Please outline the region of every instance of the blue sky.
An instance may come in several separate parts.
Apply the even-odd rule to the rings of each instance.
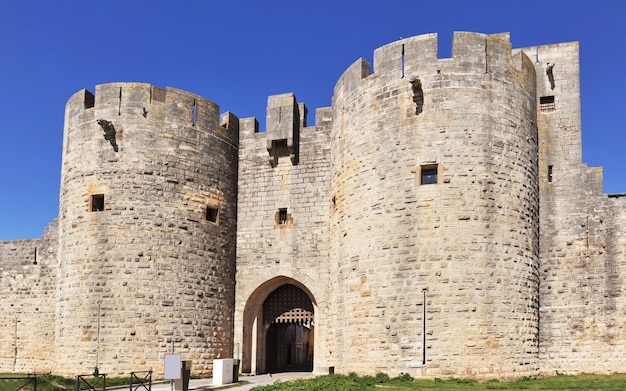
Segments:
[[[626,161],[623,156],[626,137],[626,0],[456,1],[448,0],[326,1],[149,0],[66,1],[3,0],[0,5],[0,132],[3,141],[0,156],[0,240],[36,238],[58,214],[64,106],[70,96],[84,87],[93,92],[97,84],[120,81],[146,82],[162,87],[169,86],[191,91],[219,104],[222,112],[231,111],[240,118],[255,117],[263,124],[268,95],[291,92],[314,113],[316,108],[330,106],[333,88],[338,78],[360,56],[371,62],[374,49],[402,37],[434,32],[439,34],[440,57],[449,57],[453,31],[472,31],[484,33],[510,32],[513,47],[522,47],[580,40],[583,135],[583,161],[590,166],[604,166],[606,193],[626,193]]]

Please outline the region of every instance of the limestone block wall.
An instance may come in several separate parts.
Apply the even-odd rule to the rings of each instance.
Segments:
[[[49,372],[53,369],[54,357],[54,328],[57,273],[57,221],[48,226],[41,238],[36,239],[9,241],[0,241],[0,372],[6,373],[15,372],[29,373],[40,372]]]
[[[541,226],[540,343],[542,370],[547,373],[623,373],[626,369],[623,359],[626,338],[626,326],[623,315],[626,302],[623,277],[626,270],[624,230],[626,199],[620,195],[610,196],[602,193],[602,168],[590,168],[582,163],[579,50],[577,41],[522,49],[534,60],[537,74],[537,99],[540,104],[538,118],[540,149],[540,216]],[[553,107],[540,102],[547,97],[553,97]]]
[[[547,209],[556,211],[548,221],[551,230],[542,241],[541,272],[541,334],[540,347],[543,371],[550,374],[557,372],[574,374],[587,373],[609,374],[614,373],[623,373],[626,369],[623,358],[626,341],[626,326],[623,314],[626,308],[626,294],[624,290],[624,276],[626,272],[625,240],[621,234],[624,230],[626,197],[602,194],[602,171],[581,166],[571,174],[579,178],[575,181],[568,181],[566,177],[555,177],[542,191]]]
[[[375,50],[373,75],[364,59],[356,62],[341,77],[334,90],[331,141],[331,197],[330,262],[337,267],[332,275],[329,302],[333,327],[333,359],[340,372],[375,373],[379,371],[394,374],[405,372],[418,376],[461,376],[482,378],[531,374],[538,372],[538,224],[537,137],[535,95],[535,73],[531,61],[521,53],[512,57],[508,34],[491,35],[455,33],[452,59],[436,59],[437,35],[431,34],[400,40]],[[435,169],[437,178],[435,184],[421,184],[422,172]]]
[[[96,365],[101,373],[117,374],[152,368],[157,376],[163,372],[163,355],[170,352],[172,342],[184,360],[192,360],[194,373],[211,373],[213,358],[232,357],[237,182],[238,120],[229,113],[218,119],[219,106],[190,92],[135,83],[116,83],[96,86],[95,95],[83,89],[67,102],[64,135],[59,221],[59,249],[62,259],[58,273],[56,312],[56,373],[73,374],[79,369],[91,373]]]
[[[330,110],[321,108],[316,112],[317,123],[315,127],[306,127],[305,108],[299,103],[300,120],[289,126],[300,126],[299,137],[299,156],[296,164],[287,150],[275,159],[270,156],[271,146],[267,141],[278,138],[274,132],[259,132],[255,120],[251,119],[242,120],[240,145],[237,250],[237,283],[235,321],[235,344],[240,353],[243,371],[264,372],[263,329],[261,315],[263,302],[272,291],[284,283],[296,285],[308,294],[315,308],[314,367],[327,366],[326,330],[334,326],[327,325],[327,284],[332,272],[328,256],[329,241],[328,228],[330,160],[329,155]],[[286,209],[287,219],[283,225],[277,220],[279,209]]]

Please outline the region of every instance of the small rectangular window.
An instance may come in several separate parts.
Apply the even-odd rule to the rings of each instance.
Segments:
[[[92,196],[91,194],[90,205],[90,211],[92,212],[103,211],[104,209],[104,194],[93,194]]]
[[[432,184],[438,184],[438,165],[429,165],[421,167],[420,182],[421,185]]]
[[[219,215],[219,209],[217,208],[207,206],[205,216],[206,220],[211,222],[214,223],[218,223]]]
[[[281,208],[278,212],[278,223],[281,224],[286,224],[288,216],[287,215],[287,209],[285,208]]]
[[[555,111],[555,97],[553,96],[542,96],[544,97],[540,97],[540,111],[546,113]]]
[[[552,182],[553,178],[553,167],[554,166],[550,165],[548,167],[548,182]]]

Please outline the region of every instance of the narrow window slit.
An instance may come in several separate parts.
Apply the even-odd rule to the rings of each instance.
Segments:
[[[192,117],[192,126],[195,126],[196,121],[197,117],[197,108],[196,101],[195,98],[193,102]]]
[[[401,78],[404,78],[405,74],[405,46],[406,45],[402,44],[401,63]]]
[[[553,167],[552,165],[548,165],[548,182],[552,182],[553,180]]]
[[[486,40],[485,43],[485,74],[488,74],[489,72],[488,64],[489,60],[488,44],[488,40]]]
[[[120,87],[119,94],[118,111],[118,115],[121,115],[122,96],[122,87]]]
[[[426,298],[427,288],[423,288],[423,322],[422,343],[422,365],[426,365],[426,325],[427,327],[426,320],[427,311],[426,306],[427,305]]]

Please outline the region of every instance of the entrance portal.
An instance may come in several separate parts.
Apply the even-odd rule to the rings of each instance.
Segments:
[[[285,284],[277,289],[268,296],[263,305],[263,317],[267,326],[266,339],[266,372],[272,372],[302,370],[311,371],[313,363],[312,357],[313,335],[313,306],[307,295],[299,288],[290,284]]]
[[[252,294],[247,303],[244,313],[244,327],[242,359],[242,371],[257,374],[269,372],[294,371],[312,371],[313,367],[314,327],[314,303],[306,288],[294,280],[284,277],[279,277],[265,283]]]

